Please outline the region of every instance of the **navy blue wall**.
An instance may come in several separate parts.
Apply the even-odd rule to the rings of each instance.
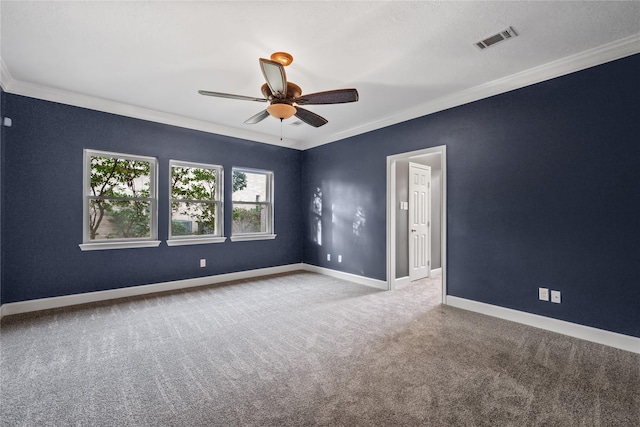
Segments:
[[[4,130],[4,126],[0,122],[0,305],[3,301],[2,296],[2,278],[3,274],[2,269],[2,237],[1,239],[3,229],[2,224],[2,211],[3,205],[2,201],[4,192],[3,189],[3,180],[2,178],[3,174],[4,152],[4,144],[3,140]],[[5,96],[4,91],[0,87],[0,121],[4,120],[3,119],[4,103]]]
[[[446,144],[448,160],[448,292],[452,295],[640,337],[640,115],[640,54],[587,70],[300,153],[292,150],[1,93],[2,114],[13,118],[13,127],[2,129],[1,205],[2,303],[175,280],[301,262],[386,280],[386,156]],[[167,179],[169,158],[224,165],[228,200],[232,165],[274,170],[276,186],[276,240],[173,247],[81,252],[78,246],[82,239],[82,148],[155,156],[160,161],[159,238],[166,241],[168,216]],[[560,305],[536,300],[539,285],[562,291],[563,301]],[[312,199],[318,188],[322,193],[322,210],[314,214]],[[322,219],[321,246],[312,219]],[[208,258],[207,269],[198,268],[199,258]],[[343,264],[336,263],[337,254],[344,255]],[[224,224],[229,233],[229,209]],[[326,252],[332,253],[332,261],[326,261]]]
[[[640,78],[640,54],[627,58],[542,83],[306,151],[303,157],[303,208],[306,214],[305,262],[386,281],[386,156],[439,145],[447,145],[448,294],[640,337]],[[314,241],[312,197],[319,187],[323,193],[322,247]],[[562,291],[562,304],[537,301],[538,286]],[[350,231],[358,205],[365,210],[366,223],[357,237]],[[344,263],[326,260],[326,252],[344,255]]]
[[[2,245],[4,259],[3,266],[2,299],[3,303],[169,281],[302,262],[302,253],[299,205],[301,186],[301,152],[295,150],[216,135],[8,94],[4,94],[4,113],[13,119],[13,126],[4,130],[5,159],[2,184],[4,191]],[[163,242],[160,247],[82,252],[77,245],[82,242],[82,176],[84,148],[158,157],[159,167],[159,239],[166,242],[168,231],[168,159],[218,164],[225,168],[226,236],[230,235],[231,170],[234,165],[275,171],[275,240],[169,247]],[[199,258],[207,258],[207,268],[199,268]]]

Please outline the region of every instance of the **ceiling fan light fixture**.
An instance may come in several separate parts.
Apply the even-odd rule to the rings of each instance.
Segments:
[[[294,83],[287,81],[286,74],[284,67],[292,63],[293,57],[285,52],[276,52],[271,55],[271,59],[259,58],[259,64],[266,83],[262,85],[261,90],[264,98],[257,98],[224,93],[199,90],[200,94],[214,97],[265,102],[271,103],[268,107],[243,122],[250,125],[258,123],[270,116],[282,121],[295,115],[302,122],[317,128],[328,123],[326,119],[300,106],[350,103],[358,101],[359,97],[357,89],[338,89],[313,93],[302,96],[302,89]]]
[[[287,66],[291,64],[293,61],[293,56],[290,54],[286,52],[274,52],[270,57],[270,59],[279,63],[283,65],[283,66]]]
[[[272,104],[266,108],[267,112],[272,116],[278,119],[283,119],[281,120],[287,119],[293,116],[297,112],[296,108],[291,105],[282,103],[275,103],[277,104]]]

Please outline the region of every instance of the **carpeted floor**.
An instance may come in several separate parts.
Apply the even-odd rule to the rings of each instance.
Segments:
[[[0,416],[2,426],[299,426],[322,425],[355,426],[640,426],[640,355],[441,305],[438,281],[424,280],[390,293],[311,273],[301,272],[221,285],[4,318],[0,334],[1,365]]]

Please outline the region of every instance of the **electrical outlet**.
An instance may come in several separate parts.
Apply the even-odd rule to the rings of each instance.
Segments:
[[[341,263],[342,261],[342,256],[340,255],[338,255],[338,263]]]
[[[329,254],[327,254],[327,261],[331,261],[331,255]]]
[[[561,292],[559,291],[552,290],[551,293],[551,302],[556,303],[561,303]]]
[[[206,259],[200,259],[200,267],[202,268],[206,267]]]
[[[539,288],[539,300],[545,301],[549,301],[549,289],[547,288]]]

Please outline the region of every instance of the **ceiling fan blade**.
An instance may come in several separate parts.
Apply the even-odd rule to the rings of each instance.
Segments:
[[[267,111],[266,109],[256,114],[245,121],[244,124],[255,124],[263,120],[270,115]]]
[[[308,110],[296,106],[296,112],[295,116],[302,121],[312,126],[317,127],[322,126],[328,122],[326,119]]]
[[[284,66],[278,62],[267,59],[261,58],[259,59],[262,72],[267,83],[273,94],[277,97],[282,98],[286,97],[287,87],[286,72],[285,74]]]
[[[332,104],[346,103],[358,101],[359,97],[358,93],[356,89],[340,89],[336,90],[332,90],[303,95],[296,99],[294,99],[294,102],[300,105],[309,105]]]
[[[217,97],[224,98],[241,100],[245,100],[261,102],[267,102],[268,100],[264,98],[260,98],[245,96],[230,94],[210,91],[198,90],[198,93],[202,95]]]

